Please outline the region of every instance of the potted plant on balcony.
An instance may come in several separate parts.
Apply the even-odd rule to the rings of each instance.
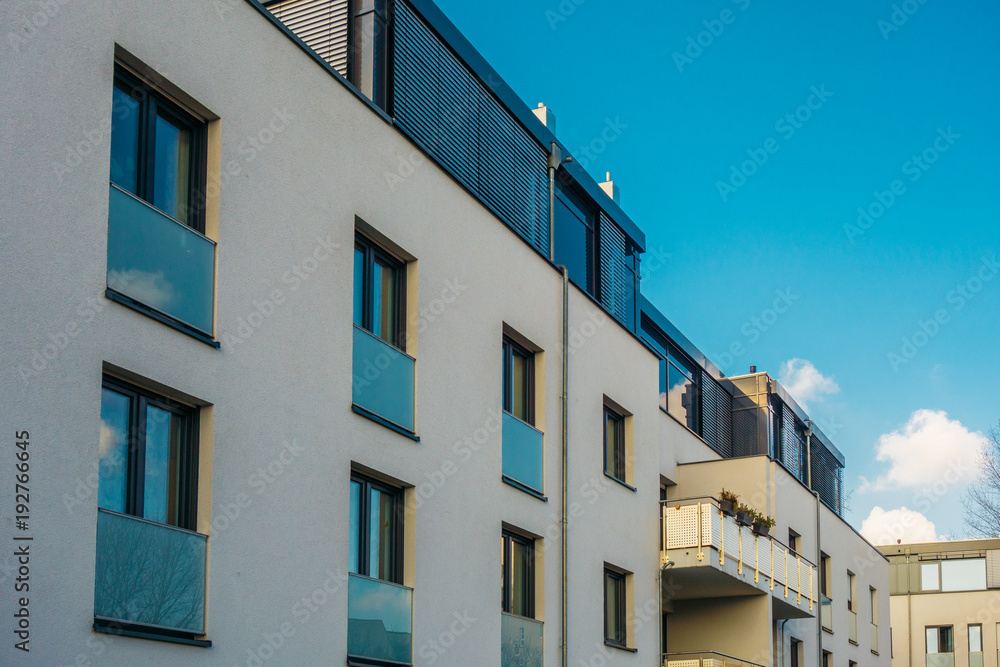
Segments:
[[[728,516],[735,516],[736,510],[736,506],[738,502],[738,498],[737,494],[723,489],[720,494],[720,508],[723,513]]]
[[[755,534],[766,537],[769,536],[770,530],[776,523],[774,519],[760,512],[754,512],[753,523],[753,530]]]
[[[754,510],[748,506],[742,503],[739,503],[736,508],[736,517],[737,523],[743,526],[751,526],[753,522],[753,518]]]

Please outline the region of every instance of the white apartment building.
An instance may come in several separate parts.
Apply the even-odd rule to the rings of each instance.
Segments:
[[[889,665],[889,563],[841,518],[843,456],[786,392],[764,372],[728,379],[639,292],[645,236],[619,205],[616,184],[595,182],[557,139],[552,113],[523,103],[430,0],[204,0],[83,2],[11,0],[0,5],[2,119],[0,338],[0,425],[7,461],[0,490],[0,617],[4,618],[0,665],[362,665],[547,666]],[[768,536],[724,511],[723,488],[775,523]]]

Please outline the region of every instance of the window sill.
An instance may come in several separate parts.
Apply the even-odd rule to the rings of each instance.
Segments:
[[[218,349],[222,346],[219,341],[154,309],[119,293],[107,287],[105,294],[106,298],[127,307],[212,347]]]
[[[207,648],[212,647],[212,640],[198,639],[187,633],[162,630],[105,619],[95,619],[93,625],[94,631],[101,633],[174,643]]]
[[[519,490],[544,502],[548,502],[548,498],[536,490],[513,479],[503,474],[502,479],[503,482]]]
[[[833,629],[822,626],[822,631],[828,634],[833,635],[834,635],[834,633]]]
[[[635,487],[605,471],[604,475],[618,484],[630,490],[634,493],[637,493],[637,489]]]
[[[879,656],[880,654],[878,651],[874,650],[870,650],[870,653],[876,656]]]
[[[857,641],[853,640],[848,640],[851,645],[855,646],[859,646],[859,644]]]
[[[421,438],[414,433],[367,410],[361,407],[356,404],[352,404],[352,411],[357,414],[383,426],[412,440],[419,443]]]
[[[606,646],[620,650],[626,652],[634,654],[638,652],[638,648],[633,648],[605,639],[604,644]]]

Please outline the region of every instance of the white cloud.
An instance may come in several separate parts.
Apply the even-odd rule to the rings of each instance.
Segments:
[[[897,540],[903,543],[920,543],[940,541],[934,524],[921,513],[904,507],[887,511],[877,505],[872,510],[868,517],[863,521],[859,532],[871,543],[875,545],[897,544]]]
[[[816,400],[822,401],[825,395],[838,393],[840,389],[836,381],[818,371],[811,361],[795,358],[784,362],[780,372],[779,381],[800,405],[804,409],[808,409],[807,403]]]
[[[889,463],[889,470],[870,485],[870,490],[881,490],[903,488],[925,488],[932,485],[940,486],[944,484],[950,486],[966,483],[974,479],[978,470],[979,458],[987,441],[983,434],[970,431],[957,420],[949,419],[946,411],[916,410],[905,425],[887,434],[881,435],[876,445],[877,461]],[[936,495],[943,495],[935,489]]]

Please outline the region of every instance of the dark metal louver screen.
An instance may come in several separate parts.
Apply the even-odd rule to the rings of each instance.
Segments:
[[[546,256],[549,250],[547,153],[503,107],[489,91],[431,30],[405,1],[398,1],[395,14],[394,113],[396,123],[447,169],[456,179],[488,205],[497,216]]]
[[[311,48],[344,76],[348,75],[349,0],[288,0],[268,7],[270,11]]]
[[[804,438],[804,434],[800,435],[800,430],[797,426],[794,413],[788,405],[782,403],[782,415],[780,439],[781,449],[778,458],[787,470],[803,483],[807,483],[806,458],[806,444]]]
[[[818,492],[821,499],[839,515],[842,515],[843,497],[843,468],[837,460],[815,436],[812,440],[811,453],[813,489]]]
[[[756,408],[735,410],[733,414],[733,457],[753,456],[758,454],[758,413],[761,411]]]
[[[603,304],[614,316],[631,330],[635,328],[635,307],[636,281],[634,257],[630,243],[619,227],[602,211],[600,217],[599,231],[600,235],[599,247],[600,267],[600,299]]]
[[[733,422],[732,397],[719,383],[705,373],[702,373],[702,436],[716,452],[725,457],[730,457],[734,455],[733,438]]]

